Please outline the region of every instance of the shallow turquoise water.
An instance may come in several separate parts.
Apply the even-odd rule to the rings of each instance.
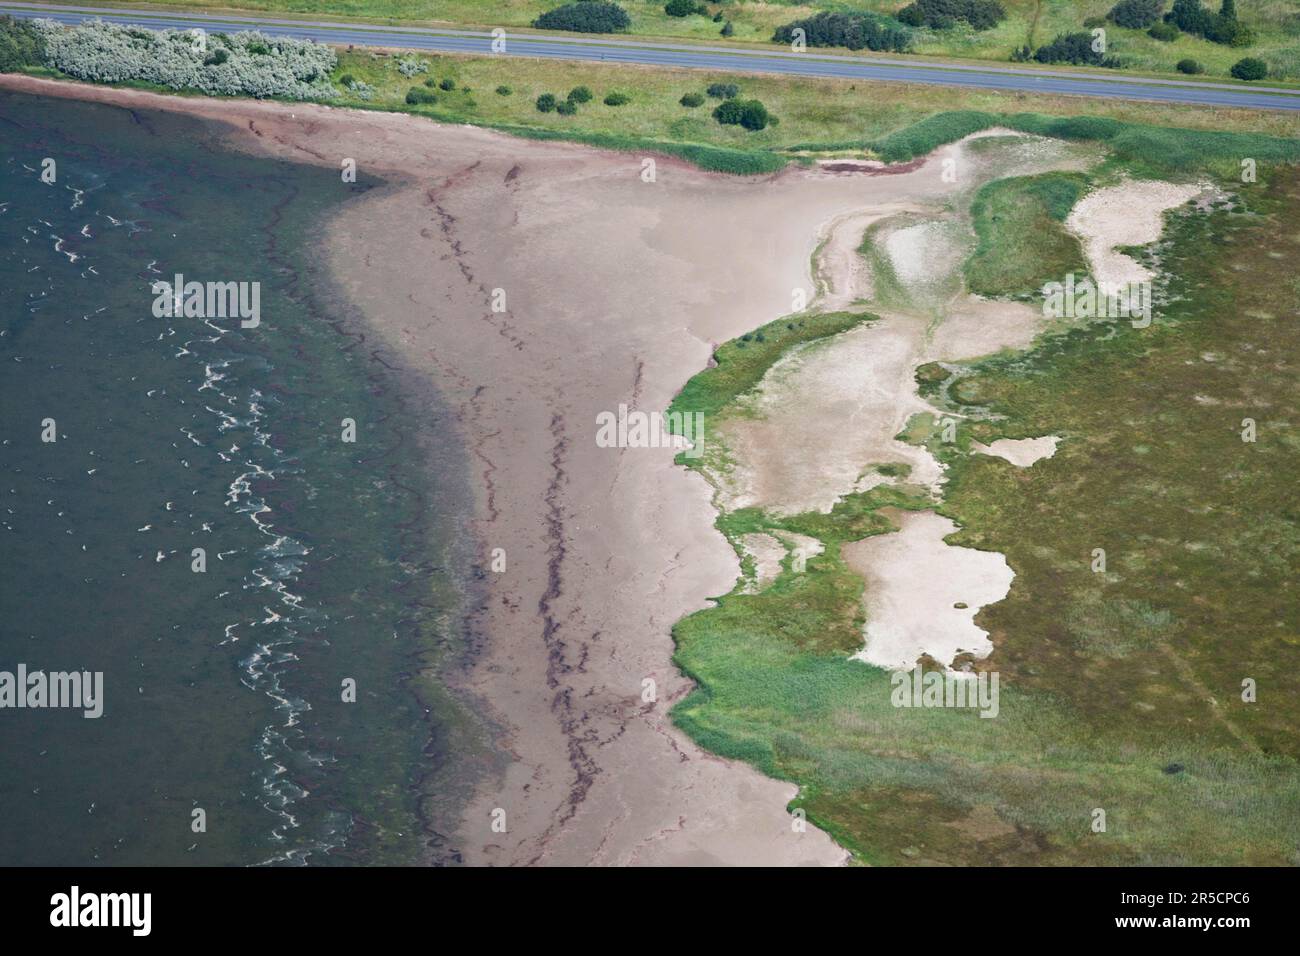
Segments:
[[[323,219],[375,184],[344,185],[334,171],[253,159],[223,150],[204,123],[167,114],[0,93],[0,669],[103,671],[104,716],[86,720],[80,710],[0,709],[0,864],[206,864],[412,862],[423,858],[440,823],[435,809],[457,798],[448,727],[467,719],[430,681],[418,700],[411,679],[419,668],[460,656],[458,567],[465,496],[460,449],[418,450],[414,439],[440,424],[441,410],[414,394],[332,290],[312,245]],[[180,272],[189,280],[260,282],[261,325],[243,330],[236,319],[154,317],[152,282]],[[340,440],[344,417],[357,422],[356,443]],[[55,159],[56,182],[40,181],[43,159]],[[193,548],[205,549],[207,571],[192,570]],[[46,419],[56,421],[57,442],[40,440]],[[356,702],[342,700],[346,679],[357,682]],[[205,812],[206,831],[194,832],[196,808]]]

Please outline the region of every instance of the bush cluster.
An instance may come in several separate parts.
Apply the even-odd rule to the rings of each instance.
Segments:
[[[428,89],[419,87],[412,87],[406,92],[405,101],[408,105],[429,105],[437,102],[437,96]]]
[[[739,92],[738,85],[730,83],[715,83],[709,85],[706,90],[707,95],[713,98],[720,99],[731,99],[736,97]]]
[[[533,21],[532,26],[537,28],[589,33],[611,33],[626,29],[630,24],[630,18],[624,9],[617,4],[598,0],[580,0],[580,2],[570,3],[542,14]]]
[[[30,21],[3,15],[0,19],[0,72],[15,72],[25,67],[42,65],[45,61],[45,41],[43,32]]]
[[[1034,59],[1041,63],[1068,63],[1076,65],[1090,65],[1108,67],[1119,67],[1117,58],[1103,54],[1093,49],[1094,38],[1090,32],[1075,32],[1057,36],[1052,42],[1037,49],[1034,54]]]
[[[914,27],[927,26],[934,29],[947,29],[959,22],[967,22],[973,29],[980,30],[992,28],[1006,18],[1006,11],[998,0],[915,0],[897,12],[897,19],[903,23]]]
[[[1234,64],[1230,71],[1232,76],[1238,79],[1249,81],[1264,79],[1267,75],[1267,65],[1263,60],[1251,57],[1246,57]]]
[[[1134,29],[1146,29],[1159,21],[1164,11],[1164,0],[1121,0],[1108,12],[1107,19],[1119,26]]]
[[[682,106],[690,108],[696,108],[704,104],[705,99],[702,94],[691,92],[683,95],[679,101]]]
[[[209,94],[314,100],[336,97],[338,92],[327,79],[338,61],[331,47],[308,40],[268,37],[260,33],[208,34],[205,49],[195,50],[191,34],[169,30],[151,31],[92,20],[68,28],[49,20],[34,21],[43,38],[46,64],[78,79],[107,83],[139,81],[175,89],[190,89]],[[226,58],[218,62],[217,50],[225,50]]]
[[[427,72],[428,68],[428,64],[424,61],[411,57],[413,58],[401,58],[396,61],[396,65],[399,72],[404,77],[411,78],[419,74]]]
[[[808,47],[843,47],[853,50],[868,49],[874,51],[904,52],[911,47],[912,32],[894,19],[863,12],[822,12],[813,16],[778,27],[773,38],[776,43],[791,43],[794,29],[803,29]]]
[[[1164,42],[1173,42],[1181,35],[1181,31],[1172,23],[1162,22],[1157,22],[1151,26],[1147,33],[1154,39]]]
[[[626,94],[619,92],[611,92],[605,96],[603,101],[605,105],[615,107],[625,105],[630,102],[630,97]]]
[[[692,0],[669,0],[663,9],[668,16],[681,18],[694,15],[708,16],[708,10],[705,4]]]
[[[771,118],[765,106],[758,100],[727,99],[713,110],[713,114],[716,120],[723,125],[739,125],[750,131],[763,130],[769,123]]]
[[[1238,21],[1234,0],[1222,0],[1220,11],[1216,14],[1201,6],[1200,0],[1176,0],[1164,19],[1184,32],[1203,37],[1211,42],[1238,47],[1251,45],[1255,40],[1254,32]]]

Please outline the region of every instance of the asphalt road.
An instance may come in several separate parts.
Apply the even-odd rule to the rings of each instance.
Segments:
[[[1223,84],[1165,79],[1132,79],[1119,74],[1090,74],[965,65],[933,65],[913,60],[872,57],[666,43],[604,37],[581,38],[508,33],[504,55],[637,64],[731,72],[753,72],[940,85],[993,90],[1275,110],[1300,111],[1300,93],[1265,87],[1249,89]],[[174,13],[137,12],[126,9],[0,2],[0,12],[21,16],[41,16],[70,24],[94,18],[158,29],[188,29],[195,26],[228,32],[256,28],[267,34],[312,39],[333,44],[382,47],[492,55],[490,33],[464,30],[349,24],[340,22],[278,19],[251,13],[224,16],[194,12]]]

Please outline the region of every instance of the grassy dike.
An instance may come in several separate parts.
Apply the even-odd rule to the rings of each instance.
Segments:
[[[1293,729],[1300,715],[1300,686],[1288,653],[1300,639],[1300,603],[1288,573],[1300,557],[1300,519],[1292,494],[1299,451],[1293,386],[1300,350],[1294,331],[1300,170],[1274,166],[1262,183],[1237,188],[1243,202],[1176,218],[1156,254],[1171,277],[1162,319],[1148,330],[1107,322],[1043,338],[1032,350],[950,371],[923,366],[917,377],[933,400],[970,414],[953,446],[935,446],[951,470],[942,511],[962,526],[954,544],[1003,552],[1017,575],[1009,597],[980,614],[997,648],[985,666],[1002,673],[1001,713],[991,720],[968,711],[893,708],[888,673],[847,658],[861,643],[863,582],[839,560],[841,544],[890,529],[889,509],[929,506],[900,486],[845,498],[831,512],[777,520],[753,508],[719,515],[717,524],[735,546],[745,532],[789,530],[818,537],[827,548],[800,573],[790,566],[760,594],[736,590],[676,625],[677,663],[699,686],[673,710],[674,721],[704,747],[800,785],[797,805],[864,863],[1294,864],[1300,844],[1300,755]],[[828,316],[817,330],[806,316],[782,320],[718,349],[717,364],[690,381],[670,410],[724,417],[782,354],[816,334],[839,335],[848,319]],[[1043,434],[1065,438],[1056,456],[1027,469],[969,453],[970,441]],[[1241,419],[1252,414],[1261,423],[1258,443],[1240,441]],[[1261,687],[1258,704],[1239,700],[1245,676]],[[1090,570],[1092,548],[1107,548],[1107,573]],[[1089,829],[1095,807],[1107,812],[1106,833]]]

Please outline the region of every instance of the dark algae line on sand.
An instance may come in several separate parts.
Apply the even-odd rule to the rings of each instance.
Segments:
[[[421,439],[447,423],[440,409],[366,337],[364,326],[332,288],[316,245],[325,221],[376,183],[343,184],[337,171],[252,158],[221,148],[218,128],[170,114],[0,93],[0,300],[6,304],[0,330],[0,495],[0,669],[103,672],[103,716],[91,720],[67,709],[0,709],[0,862],[8,864],[310,864],[455,860],[441,814],[457,795],[454,750],[473,723],[434,676],[461,656],[459,523],[467,500],[457,448]],[[260,324],[245,329],[238,318],[156,315],[154,283],[179,273],[188,281],[260,283]],[[343,441],[344,418],[356,422],[356,442]],[[43,422],[53,419],[57,441],[42,441]],[[53,159],[54,182],[41,179]]]

